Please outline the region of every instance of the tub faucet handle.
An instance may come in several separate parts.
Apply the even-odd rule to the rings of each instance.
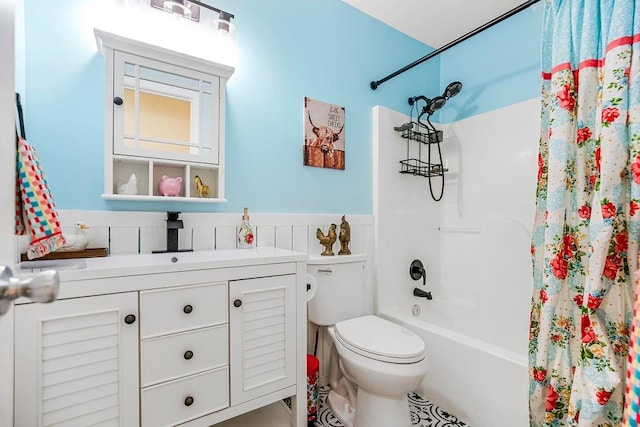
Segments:
[[[421,261],[419,260],[413,260],[410,266],[410,277],[414,280],[419,280],[421,277],[423,280],[423,285],[426,285],[426,271]]]

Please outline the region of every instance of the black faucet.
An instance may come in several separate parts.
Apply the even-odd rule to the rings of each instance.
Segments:
[[[184,228],[183,222],[179,217],[180,212],[170,211],[167,214],[167,252],[178,252],[178,230]]]
[[[423,285],[426,285],[426,271],[421,261],[419,260],[413,260],[410,266],[410,277],[414,280],[419,280],[421,277],[423,280]]]
[[[426,285],[426,270],[424,266],[420,260],[413,260],[410,266],[410,277],[414,280],[419,280],[421,277],[423,281],[423,286]],[[414,288],[413,292],[413,296],[425,298],[430,301],[432,298],[431,292],[428,292],[418,288]]]
[[[179,217],[181,212],[173,211],[168,211],[166,220],[167,224],[167,249],[159,251],[152,251],[155,253],[178,252],[183,252],[192,251],[192,249],[178,249],[178,230],[184,228],[183,221]]]
[[[431,292],[429,292],[422,290],[418,288],[414,288],[413,293],[414,296],[419,297],[425,298],[428,300],[432,300],[432,297]]]

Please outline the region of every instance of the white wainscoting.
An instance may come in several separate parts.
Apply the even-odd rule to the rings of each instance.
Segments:
[[[59,215],[64,234],[75,234],[75,223],[79,221],[86,223],[90,228],[84,232],[90,237],[89,248],[108,248],[110,255],[149,253],[153,251],[166,249],[166,212],[85,211],[71,210],[60,210]],[[319,256],[323,249],[316,237],[316,229],[321,228],[325,234],[332,222],[340,226],[341,214],[267,214],[255,213],[250,215],[250,221],[254,230],[256,246],[273,246]],[[218,213],[184,213],[180,215],[185,227],[179,232],[179,249],[203,250],[236,248],[236,238],[241,219],[241,214]],[[351,227],[351,242],[350,246],[352,253],[366,253],[370,255],[373,247],[373,215],[346,215]],[[19,254],[25,252],[28,245],[28,236],[18,236],[16,243]],[[335,242],[334,252],[339,251],[339,242]]]

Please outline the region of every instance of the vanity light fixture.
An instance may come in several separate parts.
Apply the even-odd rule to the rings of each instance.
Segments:
[[[235,25],[231,23],[231,19],[235,16],[229,13],[224,11],[220,11],[218,20],[214,20],[214,24],[216,24],[218,31],[225,33],[233,33],[235,30]]]
[[[183,18],[196,20],[196,23],[199,19],[199,17],[195,18],[192,18],[192,11],[191,9],[192,5],[191,3],[172,0],[163,1],[163,10],[166,12],[171,13],[175,15],[181,15]]]
[[[151,0],[151,6],[183,17],[199,23],[200,17],[200,7],[213,11],[218,13],[218,19],[213,20],[217,30],[224,33],[230,33],[235,30],[235,26],[230,22],[234,15],[228,12],[219,9],[197,0]]]

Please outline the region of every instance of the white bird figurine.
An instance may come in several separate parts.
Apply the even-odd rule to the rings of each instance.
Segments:
[[[138,195],[137,184],[137,178],[135,174],[136,173],[132,173],[129,178],[129,179],[126,183],[122,183],[118,184],[117,189],[117,194],[132,195]]]
[[[66,244],[59,249],[55,252],[69,252],[80,251],[84,250],[87,246],[89,242],[89,237],[85,234],[84,230],[89,228],[85,223],[80,221],[75,224],[75,234],[69,235],[64,236]]]

